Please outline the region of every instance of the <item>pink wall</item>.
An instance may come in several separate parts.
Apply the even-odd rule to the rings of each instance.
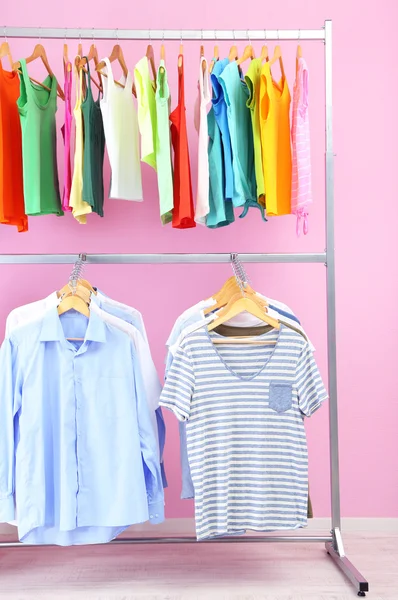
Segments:
[[[39,4],[20,0],[17,11],[3,5],[1,22],[10,26],[202,28],[319,28],[326,17],[334,19],[334,122],[336,161],[336,230],[338,355],[342,516],[398,517],[397,439],[398,402],[396,382],[397,334],[397,267],[398,243],[396,214],[397,192],[397,103],[398,83],[396,72],[397,40],[394,27],[397,10],[394,0],[380,0],[376,20],[372,4],[345,1],[285,0],[267,6],[254,0],[246,14],[243,6],[202,1],[198,14],[193,14],[191,3],[180,1],[141,3],[138,11],[131,3],[85,3],[71,0],[67,3],[44,1]],[[257,212],[219,232],[202,229],[178,231],[163,227],[159,223],[155,173],[143,165],[145,202],[140,204],[106,200],[106,218],[92,217],[86,227],[79,226],[69,214],[62,219],[51,217],[30,218],[30,233],[21,235],[4,226],[0,230],[0,253],[51,252],[267,252],[318,251],[324,249],[324,188],[323,139],[324,130],[323,49],[322,43],[302,43],[311,71],[311,115],[315,203],[311,216],[309,236],[296,240],[292,216],[262,223]],[[164,343],[175,318],[189,305],[213,293],[230,274],[228,265],[132,266],[88,266],[86,277],[115,297],[133,304],[143,312],[159,374],[163,374]],[[291,305],[300,316],[317,350],[317,360],[326,379],[326,355],[325,268],[321,265],[251,265],[247,268],[256,288]],[[69,266],[0,266],[3,293],[0,299],[0,322],[14,306],[42,297],[65,283],[70,270]],[[329,515],[328,419],[326,407],[308,423],[311,490],[316,517]],[[167,463],[170,487],[167,493],[167,514],[172,517],[192,515],[192,505],[179,500],[180,481],[177,424],[172,416],[168,416]],[[198,43],[185,43],[186,66],[186,90],[192,165],[196,163],[196,139],[192,124],[199,47]],[[167,58],[172,94],[176,99],[176,56],[179,44],[166,43]],[[45,42],[50,61],[57,74],[62,74],[62,41]],[[122,43],[130,69],[146,50],[145,43]],[[293,83],[295,44],[282,43],[290,87]],[[16,40],[10,43],[15,59],[30,54],[34,41]],[[98,42],[100,56],[109,53],[112,42]],[[212,44],[205,44],[206,54],[211,59]],[[44,72],[35,65],[31,71],[39,76]],[[106,190],[109,182],[109,169],[106,165]]]

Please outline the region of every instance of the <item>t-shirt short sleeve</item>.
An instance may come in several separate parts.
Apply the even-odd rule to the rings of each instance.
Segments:
[[[180,421],[185,421],[189,419],[191,406],[191,401],[194,389],[195,378],[190,358],[183,347],[179,347],[177,351],[171,366],[167,374],[167,378],[161,395],[159,405],[165,407],[172,411]]]
[[[304,347],[300,355],[296,369],[295,384],[298,394],[298,402],[301,412],[308,417],[312,415],[329,396],[326,390],[316,363],[308,342]]]

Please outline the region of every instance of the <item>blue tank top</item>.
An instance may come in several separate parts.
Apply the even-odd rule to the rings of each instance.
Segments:
[[[233,203],[229,200],[225,200],[225,178],[221,136],[220,131],[216,123],[214,108],[212,107],[209,112],[207,117],[208,123],[209,145],[208,146],[209,172],[209,213],[206,219],[206,225],[210,228],[218,228],[231,224],[235,219],[233,208]]]
[[[249,90],[245,81],[241,79],[241,71],[234,60],[228,63],[220,75],[219,81],[224,91],[224,98],[227,108],[227,113],[233,160],[233,170],[234,186],[240,201],[238,207],[246,203],[257,202],[257,196],[254,159],[254,150],[253,133],[250,112],[247,107],[247,101],[249,97]]]
[[[234,200],[234,187],[231,144],[229,128],[228,124],[227,107],[224,96],[224,91],[219,79],[224,69],[229,63],[229,59],[225,58],[216,62],[211,75],[211,80],[213,92],[212,103],[216,122],[220,130],[222,142],[224,159],[225,185],[225,199],[230,200]],[[237,206],[241,206],[238,204],[233,203]]]

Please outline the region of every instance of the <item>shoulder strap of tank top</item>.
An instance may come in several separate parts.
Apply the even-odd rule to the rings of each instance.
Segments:
[[[91,80],[90,67],[89,63],[88,58],[87,56],[82,57],[86,59],[86,63],[85,64],[87,68],[87,74],[82,68],[81,70],[83,73],[85,79],[86,85],[86,95],[88,95],[92,97]]]
[[[103,59],[106,65],[107,73],[108,77],[104,79],[108,79],[109,82],[114,82],[113,70],[112,69],[111,63],[108,57],[107,57]]]
[[[75,109],[77,109],[80,105],[82,100],[83,86],[83,69],[77,69],[75,70],[76,76],[76,90]]]
[[[30,98],[32,93],[31,85],[29,75],[27,69],[26,60],[24,59],[20,59],[20,64],[22,73],[20,73],[20,78],[24,85],[27,98]]]

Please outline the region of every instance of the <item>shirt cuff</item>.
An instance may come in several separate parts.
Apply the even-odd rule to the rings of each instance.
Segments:
[[[149,520],[151,524],[158,524],[163,522],[165,518],[164,515],[164,503],[163,501],[164,500],[148,504],[149,516]]]
[[[0,498],[0,523],[4,522],[8,522],[15,519],[14,496],[12,495],[6,497]]]

